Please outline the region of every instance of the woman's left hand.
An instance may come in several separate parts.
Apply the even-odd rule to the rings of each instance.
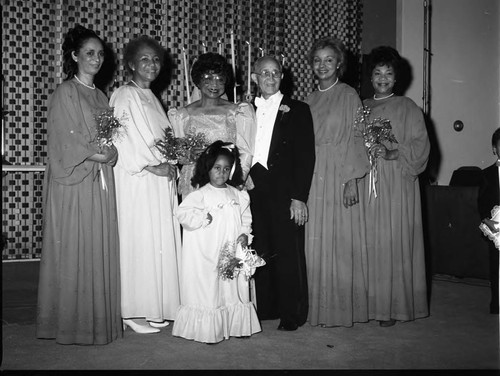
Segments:
[[[172,165],[168,162],[164,162],[160,164],[155,166],[150,166],[146,167],[146,170],[158,176],[162,176],[167,177],[168,180],[172,180],[176,178],[177,169],[176,166]]]
[[[360,201],[359,200],[357,182],[355,178],[347,182],[344,186],[343,199],[343,203],[345,207],[346,208],[347,208],[356,204]]]
[[[376,158],[382,158],[386,160],[393,160],[398,158],[399,154],[399,153],[398,149],[393,149],[391,150],[387,149],[385,145],[381,144],[376,144],[369,149],[369,153]]]

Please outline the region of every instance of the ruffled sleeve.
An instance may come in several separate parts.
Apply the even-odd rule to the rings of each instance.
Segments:
[[[149,166],[159,165],[162,161],[161,155],[154,145],[154,137],[150,130],[151,128],[146,115],[145,110],[141,104],[140,99],[135,92],[134,89],[127,86],[122,86],[114,92],[110,100],[110,104],[114,109],[114,113],[123,125],[119,130],[119,135],[114,143],[118,151],[119,155],[117,165],[132,175],[142,175],[150,173],[143,168]]]
[[[86,117],[84,116],[78,91],[72,82],[68,81],[60,85],[52,95],[49,101],[48,108],[47,130],[48,134],[48,160],[54,180],[63,185],[73,185],[82,182],[84,178],[90,174],[96,163],[86,159],[99,152],[98,147],[92,143],[92,137],[89,131],[90,127],[95,127],[95,124],[86,124]]]
[[[426,169],[430,151],[430,144],[428,136],[422,111],[411,99],[404,97],[401,105],[404,106],[403,124],[405,128],[405,139],[396,146],[399,150],[399,162],[401,163],[404,175],[415,178]]]
[[[185,137],[185,131],[187,123],[189,118],[189,114],[185,108],[173,108],[168,111],[168,117],[173,129],[175,137]]]
[[[188,231],[193,231],[208,225],[207,217],[208,211],[205,207],[204,196],[200,190],[196,190],[186,196],[178,207],[175,214],[183,228]]]
[[[240,152],[240,159],[243,172],[243,178],[246,179],[251,167],[254,148],[256,129],[256,118],[254,108],[249,104],[245,102],[238,104],[235,115],[236,127],[236,145]]]

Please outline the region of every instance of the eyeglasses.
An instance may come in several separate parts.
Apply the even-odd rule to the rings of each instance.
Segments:
[[[261,76],[265,78],[275,78],[273,79],[281,78],[282,72],[277,70],[273,71],[263,71],[260,73],[254,73]]]
[[[225,85],[226,81],[226,77],[215,74],[205,74],[201,76],[201,81],[203,84],[207,84],[213,82],[218,85]]]

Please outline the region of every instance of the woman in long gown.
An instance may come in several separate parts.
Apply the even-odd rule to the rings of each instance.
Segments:
[[[160,328],[168,325],[168,320],[174,320],[177,309],[180,303],[178,277],[178,257],[180,257],[180,226],[173,214],[178,203],[175,179],[176,167],[164,161],[155,145],[156,140],[163,137],[165,128],[171,126],[160,102],[155,96],[150,88],[151,83],[158,77],[161,65],[163,51],[161,47],[153,38],[141,37],[132,41],[127,45],[124,56],[124,65],[132,76],[132,80],[127,84],[117,89],[111,97],[110,105],[114,107],[115,115],[123,119],[124,128],[116,143],[119,155],[115,171],[120,241],[121,284],[122,288],[121,306],[124,325],[131,327],[135,331],[141,333],[156,333]]]
[[[107,97],[92,83],[104,60],[103,43],[94,32],[76,24],[65,36],[63,47],[63,70],[67,77],[51,96],[48,106],[48,163],[45,175],[43,244],[39,280],[36,336],[40,338],[55,338],[58,344],[106,344],[116,339],[122,333],[120,315],[119,251],[114,179],[111,166],[116,162],[117,152],[113,146],[100,148],[95,141],[97,124],[94,116],[109,109]]]
[[[254,305],[250,302],[248,282],[242,272],[233,278],[224,279],[219,276],[218,261],[222,250],[229,244],[240,242],[244,247],[249,243],[252,219],[248,192],[233,187],[243,183],[241,166],[238,162],[238,153],[233,144],[218,141],[209,147],[199,158],[194,179],[200,188],[189,194],[178,207],[177,216],[184,229],[181,280],[181,304],[172,331],[172,335],[206,343],[216,343],[233,336],[238,337],[246,337],[261,331],[260,325]],[[244,258],[237,253],[236,257]]]
[[[371,80],[375,93],[372,99],[365,100],[364,105],[371,109],[371,118],[389,119],[397,143],[387,143],[373,147],[370,151],[377,159],[378,180],[376,184],[377,198],[373,198],[367,203],[366,210],[367,229],[369,290],[369,318],[380,321],[380,326],[392,326],[398,321],[406,321],[428,316],[428,312],[421,205],[418,175],[425,170],[430,150],[430,146],[422,110],[410,99],[403,96],[395,96],[393,90],[397,76],[399,63],[401,59],[397,51],[390,47],[380,47],[373,50],[370,55]]]
[[[361,101],[354,89],[338,80],[345,69],[345,50],[343,44],[335,38],[324,38],[315,42],[310,51],[309,61],[319,82],[318,90],[310,94],[306,100],[310,107],[314,122],[316,149],[316,163],[308,202],[309,220],[306,224],[306,258],[309,292],[309,321],[311,325],[334,326],[352,326],[354,322],[367,322],[368,318],[367,284],[368,280],[364,212],[363,202],[358,199],[364,188],[363,177],[368,170],[368,161],[362,138],[354,136],[354,123]]]
[[[255,113],[251,105],[247,103],[234,104],[222,98],[225,91],[225,86],[231,75],[231,68],[223,56],[213,53],[206,53],[199,56],[192,69],[192,80],[201,91],[201,99],[182,108],[169,110],[168,115],[173,126],[175,135],[179,137],[200,133],[204,134],[208,145],[218,140],[234,143],[240,151],[240,159],[245,181],[247,177],[251,166],[256,126]],[[179,191],[184,197],[195,189],[190,183],[194,173],[194,164],[187,164],[182,167],[179,179]],[[245,186],[252,188],[251,182],[247,181]]]

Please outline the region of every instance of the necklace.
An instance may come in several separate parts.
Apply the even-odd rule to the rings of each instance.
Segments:
[[[92,86],[90,86],[86,84],[79,79],[77,75],[74,76],[77,81],[84,86],[90,89],[94,89],[93,90],[95,89],[95,85],[93,83]]]
[[[325,89],[321,89],[318,85],[318,90],[321,92],[325,92],[332,88],[334,86],[338,83],[339,78],[337,77],[336,81],[331,85]]]
[[[381,100],[386,99],[393,96],[394,94],[395,93],[391,93],[391,94],[384,97],[377,98],[374,94],[373,99],[375,100]]]
[[[146,89],[139,86],[134,80],[130,80],[130,82],[131,82],[140,89],[143,90],[149,89],[150,88],[146,88]]]

